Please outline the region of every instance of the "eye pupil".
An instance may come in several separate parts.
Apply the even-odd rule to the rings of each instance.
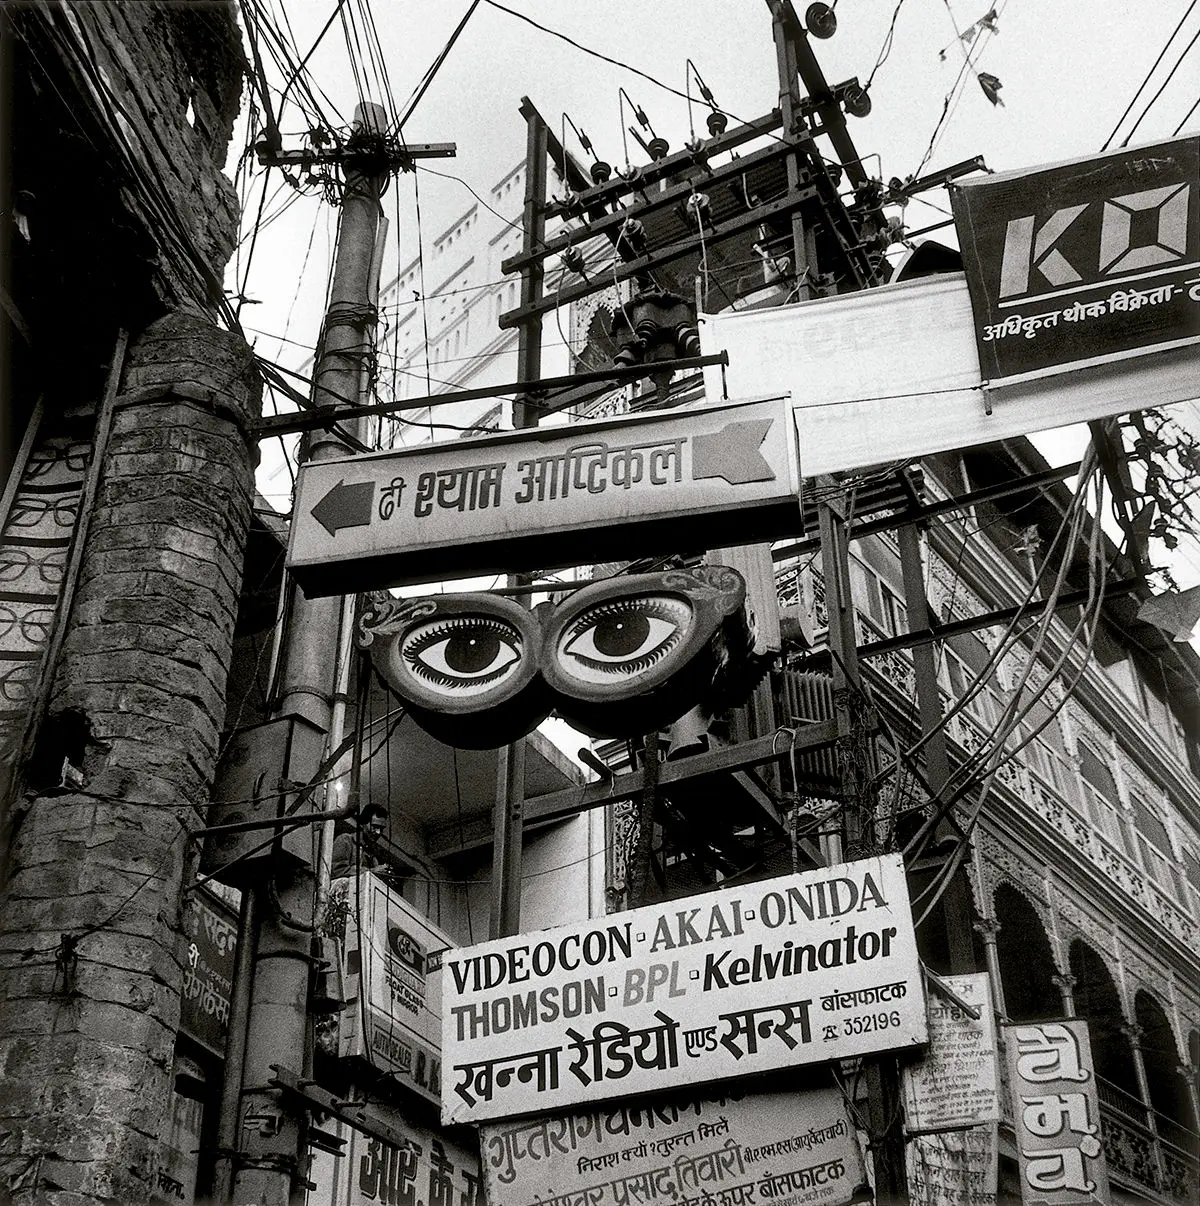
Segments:
[[[444,656],[446,665],[451,669],[463,673],[473,673],[478,672],[489,666],[496,659],[500,646],[499,638],[491,633],[480,636],[456,634],[450,637],[446,645]]]
[[[596,650],[604,655],[613,657],[627,655],[640,648],[646,640],[649,633],[649,621],[645,616],[636,615],[621,617],[606,617],[596,625],[593,638]]]

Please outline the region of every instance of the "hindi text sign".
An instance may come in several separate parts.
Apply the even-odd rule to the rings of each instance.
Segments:
[[[446,952],[443,970],[443,1037],[442,1118],[448,1124],[504,1117],[736,1078],[776,1069],[913,1046],[926,1040],[925,1003],[901,856],[891,855],[834,866]]]
[[[485,1206],[478,1153],[375,1104],[372,1111],[381,1113],[392,1129],[405,1136],[405,1146],[396,1146],[366,1134],[337,1119],[328,1120],[324,1128],[347,1141],[343,1156],[336,1156],[315,1148],[307,1176],[316,1187],[309,1190],[305,1206],[434,1206]]]
[[[701,549],[744,541],[751,530],[759,541],[799,531],[798,470],[789,410],[783,398],[529,431],[307,464],[300,469],[287,565],[309,596],[525,568],[559,566],[687,547]]]
[[[181,997],[180,1029],[214,1053],[223,1055],[229,1022],[230,1003],[235,966],[238,927],[235,914],[214,895],[202,888],[184,898],[183,929],[187,941]]]
[[[1021,1199],[1025,1206],[1106,1206],[1110,1199],[1105,1156],[1102,1144],[1097,1087],[1086,1020],[1065,1019],[1051,1022],[1007,1024],[1004,1029],[1021,1184]]]
[[[905,1129],[911,1133],[1000,1121],[997,1043],[988,972],[946,978],[944,982],[965,1004],[978,1007],[981,1016],[975,1020],[934,987],[928,995],[929,1046],[922,1059],[904,1068]]]
[[[735,1093],[722,1097],[599,1108],[585,1113],[551,1115],[481,1127],[481,1147],[488,1206],[622,1206],[652,1200],[669,1200],[680,1206],[710,1202],[771,1203],[775,1206],[843,1206],[866,1181],[861,1153],[842,1095],[834,1088],[785,1093]]]
[[[910,1201],[926,1206],[996,1206],[997,1198],[999,1148],[998,1123],[988,1123],[968,1129],[912,1136],[905,1146]]]
[[[1200,138],[1193,136],[1046,167],[954,183],[950,189],[976,324],[976,337],[983,378],[998,384],[1134,356],[1200,341]]]

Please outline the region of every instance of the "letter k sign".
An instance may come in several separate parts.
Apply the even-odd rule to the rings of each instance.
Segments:
[[[1174,184],[1056,210],[1037,230],[1035,216],[1030,215],[1010,220],[1007,224],[1000,276],[1000,299],[1020,296],[1031,292],[1031,273],[1036,269],[1052,287],[1060,289],[1084,280],[1080,273],[1055,245],[1090,204],[1102,205],[1098,246],[1093,254],[1089,249],[1084,267],[1092,281],[1179,260],[1187,257],[1188,216],[1192,187],[1185,184]],[[1139,213],[1152,214],[1153,241],[1133,246],[1133,217]]]
[[[1082,277],[1054,245],[1088,205],[1069,206],[1055,212],[1034,235],[1035,219],[1033,215],[1011,220],[1007,226],[1001,270],[1000,297],[1005,298],[1029,292],[1031,267],[1036,267],[1053,286],[1060,287],[1080,281]]]

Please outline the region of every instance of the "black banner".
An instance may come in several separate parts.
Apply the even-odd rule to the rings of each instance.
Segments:
[[[976,338],[984,382],[1062,372],[1083,365],[1124,358],[1200,340],[1200,138],[1193,136],[1042,169],[957,183],[950,189],[976,325]]]
[[[235,966],[238,925],[236,915],[215,896],[201,889],[185,898],[183,921],[184,934],[187,941],[181,997],[181,1029],[216,1054],[223,1056],[229,1021],[230,1002]]]

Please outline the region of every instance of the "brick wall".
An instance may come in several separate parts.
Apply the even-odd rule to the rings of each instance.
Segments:
[[[152,326],[131,349],[72,618],[57,676],[51,713],[73,708],[89,725],[82,790],[34,799],[13,843],[13,876],[0,927],[0,1186],[9,1185],[14,1202],[145,1201],[149,1196],[160,1123],[166,1117],[181,978],[180,885],[195,852],[185,836],[199,826],[215,763],[252,491],[254,448],[244,429],[259,407],[258,385],[247,345],[200,319],[176,312]]]

